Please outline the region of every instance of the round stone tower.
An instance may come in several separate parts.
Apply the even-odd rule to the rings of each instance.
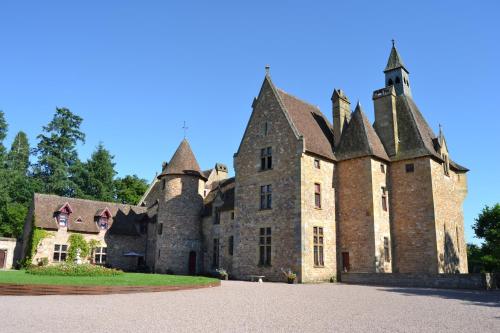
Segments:
[[[161,273],[186,274],[192,275],[201,272],[201,244],[202,240],[201,233],[201,214],[203,207],[203,199],[200,192],[204,187],[205,177],[202,173],[188,142],[185,138],[179,146],[168,164],[158,177],[161,183],[162,192],[159,202],[157,220],[157,229],[155,271]]]

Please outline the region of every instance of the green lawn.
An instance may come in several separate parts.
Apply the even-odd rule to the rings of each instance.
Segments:
[[[132,273],[126,273],[116,276],[94,277],[81,277],[59,276],[44,276],[28,274],[24,271],[13,271],[0,271],[0,283],[19,284],[39,284],[62,285],[92,285],[115,286],[147,286],[170,285],[174,286],[181,285],[193,285],[206,284],[217,281],[217,279],[197,276],[185,276],[154,274]]]

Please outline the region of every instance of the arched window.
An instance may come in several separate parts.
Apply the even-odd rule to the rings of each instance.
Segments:
[[[396,77],[395,82],[397,84],[401,83],[400,77],[398,77],[400,76]]]
[[[392,79],[389,79],[387,84],[389,85],[387,86],[392,86],[393,84],[393,83]]]

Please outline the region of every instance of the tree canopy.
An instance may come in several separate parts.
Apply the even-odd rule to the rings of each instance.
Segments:
[[[491,207],[485,206],[482,211],[476,219],[473,228],[477,238],[481,239],[485,242],[480,246],[468,244],[468,248],[469,266],[471,271],[482,270],[500,272],[500,202]]]
[[[136,175],[129,175],[122,178],[118,178],[115,182],[116,193],[117,201],[124,204],[129,204],[138,205],[139,201],[144,194],[148,187],[146,180],[140,178]]]

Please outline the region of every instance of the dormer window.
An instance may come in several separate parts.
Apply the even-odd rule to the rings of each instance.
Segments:
[[[108,222],[109,220],[107,216],[101,216],[99,219],[99,229],[104,230],[108,229]]]
[[[78,223],[82,223],[83,222],[81,217],[78,217],[75,222]]]
[[[98,211],[96,215],[96,222],[100,230],[107,230],[109,226],[109,222],[112,215],[111,214],[108,208],[105,208],[105,209]]]
[[[66,227],[68,222],[68,214],[64,213],[59,213],[57,217],[58,222],[59,226],[64,227]]]

